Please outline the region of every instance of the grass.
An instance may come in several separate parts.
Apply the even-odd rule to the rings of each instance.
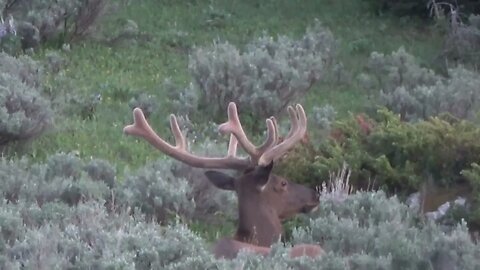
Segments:
[[[376,51],[388,53],[402,46],[426,64],[431,63],[439,50],[441,36],[423,22],[402,20],[386,16],[378,17],[369,13],[364,1],[340,0],[191,0],[187,1],[167,0],[138,0],[129,4],[121,4],[117,0],[118,9],[106,18],[103,28],[106,33],[118,30],[119,23],[129,18],[137,23],[140,30],[153,38],[149,43],[110,48],[93,41],[86,41],[72,46],[72,50],[65,55],[70,59],[65,74],[74,87],[68,91],[87,96],[94,93],[102,94],[103,100],[97,109],[94,120],[84,120],[77,115],[57,116],[55,128],[31,144],[23,153],[38,161],[44,160],[48,155],[58,152],[77,151],[80,156],[86,158],[93,157],[105,159],[116,165],[119,172],[126,168],[137,168],[147,162],[164,156],[146,143],[123,135],[121,128],[132,121],[131,111],[127,101],[136,93],[143,91],[154,94],[161,107],[151,118],[152,126],[163,136],[170,136],[167,123],[169,109],[165,100],[165,91],[161,86],[166,77],[181,85],[186,85],[190,80],[187,69],[188,53],[170,44],[183,44],[189,46],[207,46],[215,39],[227,40],[239,47],[265,32],[274,36],[279,35],[300,36],[316,17],[330,29],[339,41],[338,58],[344,65],[346,71],[353,79],[361,71],[370,53]],[[304,102],[307,110],[313,106],[329,103],[335,107],[341,116],[360,111],[367,100],[352,78],[344,82],[321,82],[315,86]],[[184,32],[188,35],[177,35]]]

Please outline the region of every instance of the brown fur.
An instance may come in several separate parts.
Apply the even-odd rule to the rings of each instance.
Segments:
[[[279,241],[283,233],[282,221],[291,218],[296,214],[309,212],[319,204],[317,192],[302,185],[293,183],[282,177],[270,173],[272,168],[272,164],[266,167],[257,167],[247,172],[240,177],[234,178],[220,172],[210,171],[206,173],[209,180],[216,186],[220,188],[235,191],[239,199],[238,208],[239,217],[236,234],[231,238],[225,238],[218,241],[214,248],[214,252],[217,257],[233,258],[243,247],[264,255],[268,254],[271,245]],[[320,246],[303,245],[292,249],[292,256],[299,256],[302,250],[307,256],[319,254]]]

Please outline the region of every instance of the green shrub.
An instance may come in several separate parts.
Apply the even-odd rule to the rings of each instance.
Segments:
[[[41,94],[42,73],[42,69],[37,63],[27,56],[15,58],[4,53],[0,53],[0,92],[0,151],[8,144],[16,141],[32,139],[40,135],[52,124],[53,118],[53,114],[51,110],[49,101],[43,98]]]
[[[378,100],[380,104],[399,114],[402,120],[418,120],[448,112],[456,117],[464,119],[474,119],[480,108],[478,103],[480,75],[476,72],[460,67],[449,69],[447,79],[436,74],[431,70],[420,67],[413,56],[409,54],[402,48],[388,56],[375,52],[371,54],[367,67],[368,74],[364,73],[359,76],[360,83],[367,89],[370,96],[379,96]],[[375,94],[379,91],[380,95]]]
[[[22,218],[18,214],[13,207],[6,207],[2,206],[2,210],[0,213],[0,250],[5,251],[5,245],[13,245],[17,239],[23,238],[22,231],[18,229],[21,228],[23,224]]]
[[[44,64],[46,71],[51,74],[57,74],[61,71],[67,66],[68,62],[68,61],[65,56],[60,53],[57,51],[50,51],[52,50],[45,52]]]
[[[4,19],[2,15],[0,15],[0,51],[4,51],[10,54],[15,52],[15,43],[14,41],[18,40],[16,37],[16,32],[15,21],[11,15]],[[0,13],[2,10],[2,3],[0,0]]]
[[[428,101],[430,107],[431,115],[437,115],[441,113],[447,112],[456,117],[462,119],[468,119],[472,120],[478,117],[478,113],[480,110],[480,74],[477,72],[470,71],[461,67],[457,68],[451,69],[448,70],[448,79],[438,83],[436,85],[427,90],[432,95],[427,98],[434,101]]]
[[[130,19],[120,19],[116,21],[115,30],[102,33],[98,39],[104,44],[108,46],[116,48],[119,47],[127,47],[133,45],[142,45],[148,42],[152,41],[153,37],[148,33],[139,29],[138,24],[134,21]],[[175,40],[171,40],[170,46],[175,46]],[[168,36],[169,34],[165,34],[161,39],[165,42],[166,35]],[[172,32],[172,39],[175,39],[174,35],[176,34]],[[181,34],[179,34],[178,38],[182,38]],[[165,28],[172,29],[166,26]]]
[[[2,242],[3,246],[0,263],[1,268],[6,270],[5,265],[21,265],[26,269],[50,269],[58,267],[62,268],[89,269],[203,269],[204,265],[212,264],[213,258],[204,241],[184,226],[179,224],[164,227],[160,227],[154,223],[145,222],[141,216],[130,217],[124,209],[116,213],[108,213],[103,205],[98,202],[93,201],[85,203],[81,203],[74,207],[69,207],[64,204],[52,203],[53,208],[46,205],[33,211],[22,204],[0,208],[0,221],[3,235],[13,240],[6,242]],[[28,221],[39,216],[44,217],[41,223],[32,223]],[[23,221],[26,226],[22,226],[22,217],[19,212],[29,213]],[[51,214],[51,209],[57,216]],[[193,266],[199,264],[200,268]]]
[[[427,7],[428,0],[415,1],[407,0],[394,1],[392,0],[367,0],[368,4],[373,12],[379,14],[387,12],[400,16],[418,16],[424,18],[428,16],[428,12]]]
[[[56,224],[59,228],[64,229],[70,224],[74,221],[75,216],[76,208],[62,202],[56,201],[47,202],[43,204],[39,205],[32,202],[22,200],[18,203],[14,205],[9,206],[16,210],[19,216],[22,220],[23,225],[27,228],[39,228],[45,225],[50,224]],[[20,229],[25,229],[23,228],[17,228]]]
[[[79,157],[72,153],[61,153],[50,156],[47,161],[46,172],[45,179],[52,179],[56,177],[65,178],[70,178],[76,180],[81,177],[82,171],[83,161]]]
[[[142,109],[143,112],[146,118],[147,118],[158,109],[158,103],[155,97],[156,96],[149,95],[145,93],[140,93],[138,94],[137,94],[130,100],[128,104],[132,110],[137,107],[141,109]]]
[[[58,93],[56,96],[54,93],[53,99],[55,99],[55,110],[62,112],[70,116],[80,116],[84,120],[91,120],[96,118],[97,114],[97,107],[101,104],[103,100],[102,95],[96,93],[84,96],[85,95],[80,95],[68,93]]]
[[[32,1],[18,0],[8,0],[1,3],[0,10],[5,14],[11,14],[17,22],[17,34],[21,40],[23,49],[34,48],[43,43],[52,43],[60,47],[65,43],[69,43],[85,37],[93,30],[97,23],[104,13],[108,0],[64,0],[60,1],[48,0],[36,0]]]
[[[132,217],[128,208],[118,205],[117,211],[108,211],[102,200],[90,200],[72,206],[59,202],[46,203],[40,206],[22,200],[12,205],[0,200],[0,268],[5,269],[51,269],[57,267],[75,269],[230,269],[238,268],[249,269],[444,269],[439,267],[446,266],[450,269],[475,269],[479,267],[477,258],[480,254],[480,247],[471,241],[464,224],[451,228],[446,228],[423,222],[412,209],[393,198],[387,198],[383,192],[364,192],[342,197],[340,204],[337,197],[323,193],[319,210],[302,219],[306,227],[294,229],[293,243],[320,243],[328,253],[323,258],[314,260],[305,258],[288,259],[289,245],[275,244],[270,255],[264,257],[243,252],[234,260],[214,260],[210,245],[186,226],[178,223],[163,226],[145,221],[146,217],[137,211]],[[178,186],[170,186],[166,187],[175,190]]]
[[[42,84],[44,72],[42,67],[39,63],[28,56],[25,55],[17,57],[12,57],[5,53],[0,53],[0,57],[2,64],[0,67],[0,72],[11,76],[17,78],[23,83],[30,87],[35,88],[39,88]]]
[[[464,64],[476,69],[480,63],[480,56],[478,53],[480,50],[480,15],[470,15],[466,23],[456,23],[449,26],[445,39],[442,52],[440,56],[456,64]],[[453,21],[455,18],[451,18]]]
[[[480,179],[474,163],[479,160],[480,146],[476,138],[480,135],[480,128],[472,122],[452,118],[447,115],[413,123],[407,123],[400,120],[399,116],[382,109],[373,119],[360,115],[335,123],[329,138],[316,146],[308,145],[298,147],[283,160],[276,168],[280,173],[296,181],[314,186],[321,186],[329,179],[332,172],[340,170],[345,161],[351,170],[350,182],[355,189],[367,190],[380,188],[391,194],[396,194],[403,197],[419,190],[427,183],[431,183],[434,187],[447,188],[463,187],[472,192],[458,191],[463,196],[468,196],[467,207],[453,212],[441,222],[450,223],[464,217],[469,223],[469,228],[475,230],[480,227],[480,218],[478,211]]]
[[[66,154],[60,153],[49,157],[47,164],[31,164],[25,159],[15,162],[4,159],[0,162],[0,167],[3,171],[0,175],[1,190],[4,198],[7,202],[17,203],[20,200],[21,201],[42,205],[49,202],[60,201],[71,205],[75,205],[82,201],[94,199],[99,200],[106,200],[110,198],[111,192],[107,184],[112,181],[109,174],[96,174],[92,166],[98,166],[92,163],[86,168],[83,161],[71,154]],[[104,171],[113,170],[106,162],[103,169]]]
[[[472,202],[471,213],[469,213],[469,221],[473,223],[473,228],[478,230],[480,227],[480,166],[477,162],[473,162],[470,167],[465,168],[461,173],[467,179],[469,183],[472,187],[472,193],[471,200]]]
[[[103,181],[111,189],[116,186],[116,171],[115,167],[105,160],[99,159],[92,159],[89,163],[84,166],[84,169],[88,174],[90,178],[96,181]]]
[[[396,197],[387,198],[384,192],[360,192],[345,198],[341,203],[330,198],[321,199],[320,208],[308,222],[306,227],[297,229],[293,234],[296,243],[320,243],[330,256],[341,253],[344,261],[349,263],[345,269],[476,269],[480,267],[480,263],[477,259],[480,253],[480,247],[471,240],[465,222],[455,227],[445,229],[431,222],[423,222],[412,209],[398,201]]]
[[[192,188],[189,198],[193,198],[195,205],[194,211],[191,216],[192,221],[196,222],[198,221],[203,222],[210,226],[225,224],[225,222],[235,222],[238,214],[237,209],[237,200],[236,195],[232,192],[221,190],[211,185],[211,184],[206,178],[203,170],[192,168],[187,166],[179,165],[175,172],[175,176],[188,179],[188,183]]]
[[[149,164],[134,173],[126,175],[125,179],[118,188],[117,195],[117,203],[127,205],[132,208],[138,208],[146,215],[149,220],[155,220],[162,223],[166,221],[173,215],[178,214],[179,216],[188,217],[193,213],[195,206],[194,201],[189,199],[192,189],[188,182],[184,179],[175,177],[172,173],[172,160],[159,160],[159,161]]]
[[[122,183],[117,183],[117,173],[115,169],[109,162],[99,159],[93,159],[87,162],[71,153],[59,153],[48,157],[46,164],[32,164],[26,159],[11,161],[4,158],[0,160],[0,188],[1,200],[11,203],[25,202],[42,207],[53,202],[61,202],[72,205],[92,200],[99,201],[106,201],[106,205],[112,210],[119,207],[130,207],[132,210],[136,208],[149,219],[153,219],[162,223],[168,222],[171,218],[177,215],[190,221],[194,218],[207,223],[217,223],[225,217],[231,220],[236,217],[236,201],[232,192],[220,191],[210,185],[202,170],[192,168],[171,160],[162,160],[149,164],[135,172],[124,174]],[[210,145],[209,150],[214,150],[216,145]]]
[[[389,55],[375,52],[371,53],[367,66],[367,74],[362,74],[359,78],[361,83],[368,92],[370,97],[377,97],[380,104],[395,112],[400,114],[402,120],[421,119],[426,117],[423,104],[427,99],[428,92],[420,92],[416,90],[423,86],[427,87],[435,85],[440,78],[431,70],[419,66],[416,61],[415,57],[407,53],[402,46],[397,51],[393,52]]]
[[[4,200],[9,203],[14,203],[18,201],[20,194],[25,187],[29,177],[29,162],[25,159],[21,159],[15,162],[2,158],[0,162],[0,187],[2,194],[2,201]]]
[[[334,108],[334,107],[329,104],[321,107],[315,105],[312,109],[312,114],[310,123],[316,129],[317,133],[316,135],[322,139],[327,136],[331,132],[332,126],[335,121],[337,113]],[[314,138],[317,139],[319,138]]]
[[[193,90],[191,86],[184,91],[196,90],[198,97],[197,109],[203,111],[215,119],[213,120],[224,119],[226,106],[231,101],[236,102],[243,114],[255,116],[255,119],[263,119],[280,113],[291,103],[299,100],[325,75],[334,55],[335,43],[332,34],[317,21],[313,26],[308,28],[304,36],[297,40],[284,36],[280,36],[276,39],[269,36],[263,36],[246,45],[245,50],[240,50],[228,42],[215,42],[212,47],[196,48],[190,56],[189,69],[194,81]],[[188,97],[192,94],[180,92],[180,96]]]
[[[319,170],[315,161],[319,154],[318,152],[318,148],[312,144],[300,144],[290,151],[289,154],[278,161],[274,168],[276,173],[294,181],[314,187],[320,185],[327,180],[328,172],[325,175],[325,170]],[[332,168],[334,171],[336,168]]]
[[[107,199],[110,195],[110,191],[106,183],[100,177],[94,178],[90,177],[91,174],[87,172],[83,161],[72,154],[59,153],[49,157],[46,165],[43,183],[39,185],[37,190],[32,191],[36,193],[35,198],[39,204],[52,201],[59,200],[71,205],[75,205],[82,201],[93,199]],[[109,182],[109,179],[104,180]]]
[[[367,0],[370,6],[376,13],[387,12],[400,16],[408,16],[426,18],[431,16],[432,9],[437,9],[444,13],[451,12],[450,8],[459,9],[462,14],[476,14],[480,13],[480,4],[475,0],[448,0],[442,1],[420,0]]]
[[[187,115],[192,114],[197,111],[197,107],[199,103],[199,96],[196,88],[193,82],[190,82],[186,88],[182,89],[173,83],[170,78],[164,80],[162,85],[168,98],[170,101],[170,105],[176,113],[178,115]]]
[[[280,170],[298,181],[318,185],[329,178],[329,173],[341,169],[345,161],[352,170],[351,183],[355,188],[382,187],[391,192],[406,194],[417,190],[425,180],[432,179],[438,186],[447,186],[465,182],[464,178],[459,173],[464,169],[469,168],[470,164],[478,160],[480,151],[480,145],[476,139],[480,134],[480,129],[474,124],[470,122],[446,117],[437,117],[414,123],[408,123],[401,121],[400,117],[386,110],[379,110],[373,119],[362,115],[358,115],[335,123],[329,139],[315,147],[307,145],[304,149],[300,147],[284,159]]]

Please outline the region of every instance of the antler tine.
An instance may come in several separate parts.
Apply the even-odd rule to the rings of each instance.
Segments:
[[[270,148],[277,143],[278,137],[278,131],[275,118],[273,117],[268,118],[270,119],[266,119],[267,131],[267,136],[264,142],[260,146],[256,148],[258,153],[257,154],[257,159],[268,149]]]
[[[228,149],[227,154],[229,156],[236,156],[237,151],[238,141],[234,135],[232,134],[231,133],[230,137]]]
[[[246,135],[240,122],[236,105],[234,102],[230,102],[228,106],[228,122],[222,123],[219,127],[219,131],[223,134],[233,134],[236,138],[241,146],[250,157],[253,164],[255,164],[260,157],[267,149],[271,147],[276,143],[276,139],[277,135],[275,125],[271,119],[266,119],[267,129],[267,137],[261,146],[257,147],[250,142]]]
[[[174,136],[176,147],[177,148],[182,150],[187,151],[187,142],[185,137],[181,131],[178,124],[177,119],[174,114],[170,114],[170,124],[172,132]]]
[[[270,119],[272,121],[274,128],[275,132],[275,136],[273,145],[272,146],[277,144],[278,143],[280,138],[279,139],[279,134],[278,123],[275,117],[274,116],[270,117]]]
[[[298,111],[293,108],[292,106],[288,106],[287,109],[290,118],[291,126],[289,132],[285,138],[286,139],[290,137],[297,132],[298,128],[299,128],[298,123]]]
[[[300,104],[297,104],[295,110],[290,106],[288,108],[291,120],[292,121],[290,131],[287,136],[283,142],[267,150],[260,158],[258,164],[262,166],[266,166],[271,162],[280,157],[293,147],[296,143],[300,141],[305,134],[307,129],[307,118],[305,112],[303,108]]]
[[[244,169],[250,165],[250,161],[247,159],[243,159],[235,157],[236,147],[236,142],[231,140],[227,156],[221,158],[213,157],[199,157],[188,152],[187,147],[187,142],[185,137],[179,127],[175,115],[170,115],[170,123],[172,132],[175,138],[175,146],[173,146],[158,136],[148,123],[141,109],[135,108],[133,111],[134,123],[125,127],[123,130],[126,134],[142,138],[149,142],[153,146],[162,152],[173,158],[185,163],[191,166],[200,168],[223,169],[235,169],[239,170]]]

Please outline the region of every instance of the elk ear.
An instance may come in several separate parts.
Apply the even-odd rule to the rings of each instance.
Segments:
[[[235,178],[231,177],[231,176],[221,172],[217,171],[206,171],[205,174],[209,181],[218,188],[226,190],[234,190],[235,188]]]
[[[258,178],[257,177],[258,181],[257,184],[260,186],[264,187],[267,183],[271,172],[273,167],[273,161],[268,164],[269,165],[264,166],[260,166],[256,168],[255,174]]]

